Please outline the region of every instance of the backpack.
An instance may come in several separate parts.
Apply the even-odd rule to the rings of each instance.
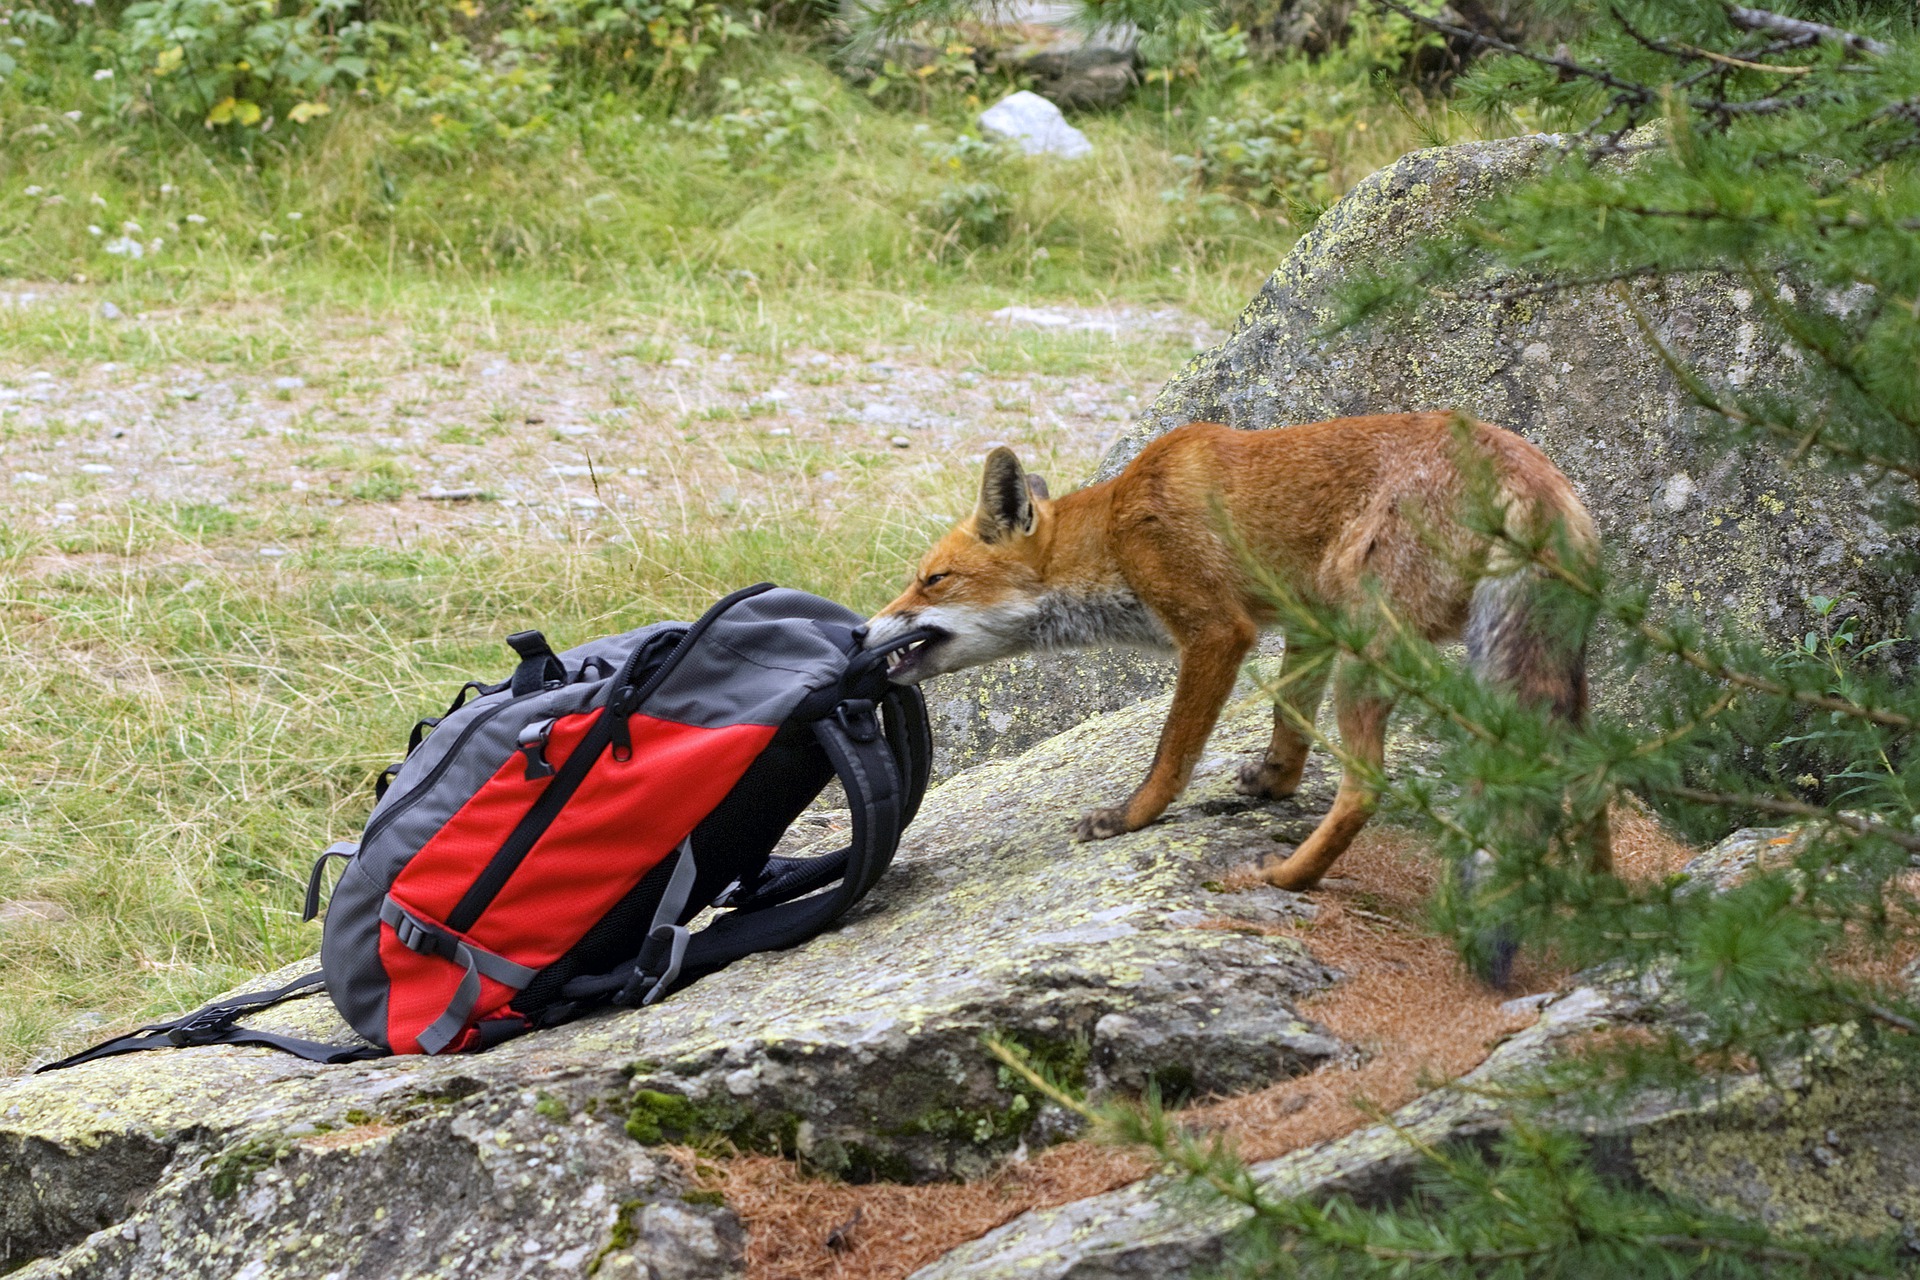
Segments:
[[[313,865],[303,918],[315,917],[328,863],[345,861],[324,921],[320,970],[278,989],[222,1001],[40,1068],[47,1071],[119,1053],[176,1045],[257,1043],[326,1063],[405,1053],[439,1054],[481,1049],[605,1004],[645,1006],[745,955],[802,944],[837,921],[885,872],[927,786],[932,744],[919,690],[886,681],[886,654],[923,637],[919,632],[868,651],[861,617],[808,593],[761,584],[725,596],[694,624],[658,623],[555,654],[538,631],[507,637],[520,662],[505,682],[465,684],[445,715],[416,724],[405,756],[376,782],[376,803],[360,840],[333,845]],[[324,986],[343,1018],[374,1047],[326,1044],[235,1026],[237,1018]],[[771,855],[790,825],[835,777],[847,792],[851,842],[834,854],[796,859]],[[697,933],[688,924],[709,906],[722,909]]]

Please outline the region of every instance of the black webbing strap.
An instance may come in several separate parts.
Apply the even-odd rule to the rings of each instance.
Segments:
[[[795,946],[824,931],[867,893],[891,863],[903,826],[903,796],[896,758],[886,742],[871,703],[854,703],[841,715],[816,722],[815,732],[846,792],[852,821],[852,836],[839,884],[829,891],[749,912],[728,912],[690,939],[676,985],[683,985],[752,953]]]
[[[41,1066],[36,1073],[62,1069],[99,1059],[143,1050],[208,1045],[251,1045],[275,1048],[310,1061],[332,1064],[385,1056],[385,1051],[369,1046],[348,1046],[308,1040],[232,1025],[239,1018],[325,987],[324,973],[317,970],[275,990],[246,995],[211,1004],[171,1022],[153,1024],[58,1061]]]
[[[933,748],[930,724],[921,690],[915,685],[890,686],[881,703],[887,738],[894,751],[899,767],[899,776],[905,793],[902,816],[902,830],[912,822],[929,787]]]
[[[881,701],[885,733],[895,759],[896,775],[903,792],[901,830],[911,822],[928,787],[931,763],[931,735],[922,695],[916,686],[890,686]],[[853,851],[850,845],[828,854],[805,857],[771,857],[756,877],[744,878],[714,902],[714,906],[752,913],[813,893],[840,878]]]

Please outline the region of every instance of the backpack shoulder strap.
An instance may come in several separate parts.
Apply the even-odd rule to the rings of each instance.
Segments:
[[[310,1061],[332,1064],[385,1056],[385,1051],[369,1046],[343,1046],[234,1026],[237,1019],[324,987],[325,973],[316,970],[272,991],[249,994],[214,1003],[172,1021],[150,1025],[55,1062],[37,1068],[36,1073],[62,1069],[99,1059],[143,1050],[216,1044],[255,1045],[279,1049]]]
[[[622,1004],[650,1004],[679,988],[753,953],[794,947],[825,930],[866,894],[890,865],[905,823],[907,792],[901,781],[899,759],[886,739],[874,702],[855,698],[840,705],[835,714],[815,723],[814,731],[849,799],[853,838],[847,848],[825,858],[780,860],[807,864],[806,875],[783,882],[783,888],[794,900],[768,902],[756,895],[753,909],[729,911],[697,934],[658,915],[641,954],[611,973],[572,980],[562,993],[573,1000],[609,999]],[[838,879],[836,887],[809,897],[798,896]]]
[[[915,686],[890,686],[880,702],[886,739],[893,753],[901,795],[901,830],[911,823],[928,787],[931,762],[931,736],[922,695]],[[732,884],[712,905],[755,913],[814,892],[842,878],[854,850],[849,845],[829,854],[806,857],[770,857],[758,875]]]

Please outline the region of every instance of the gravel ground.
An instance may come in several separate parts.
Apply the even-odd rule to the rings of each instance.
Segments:
[[[833,508],[860,500],[870,482],[894,485],[1010,442],[1075,482],[1187,351],[1219,335],[1177,311],[1013,307],[978,318],[983,331],[1084,334],[1142,358],[1080,361],[1106,372],[1065,374],[934,366],[912,349],[869,349],[859,355],[798,346],[775,358],[603,333],[570,348],[565,337],[501,343],[508,353],[461,353],[363,323],[364,334],[305,344],[303,356],[255,372],[242,363],[157,366],[79,364],[59,374],[0,357],[0,513],[22,526],[52,532],[151,510],[218,523],[225,513],[256,518],[262,556],[285,554],[274,535],[321,526],[344,543],[385,543],[423,534],[499,529],[572,538],[586,525],[666,526],[718,510]],[[0,306],[47,306],[55,293],[0,286]]]

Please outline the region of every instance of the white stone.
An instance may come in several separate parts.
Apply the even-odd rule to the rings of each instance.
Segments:
[[[96,475],[104,475],[113,473],[114,467],[107,464],[97,463],[81,464],[78,470],[85,474]]]
[[[1093,147],[1083,133],[1069,124],[1056,105],[1032,91],[1022,90],[1010,95],[983,112],[977,120],[982,132],[990,136],[1015,142],[1028,155],[1046,154],[1072,159],[1090,155]]]
[[[275,379],[274,384],[275,390],[286,391],[292,391],[304,388],[306,384],[303,378],[296,376],[284,376]]]
[[[1685,472],[1677,472],[1670,476],[1658,501],[1662,510],[1670,514],[1679,513],[1686,505],[1688,500],[1696,491],[1696,485]]]

